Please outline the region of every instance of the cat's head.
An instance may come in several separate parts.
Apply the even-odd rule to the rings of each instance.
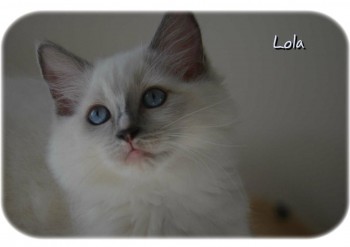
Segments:
[[[149,46],[116,55],[92,64],[51,42],[43,42],[38,47],[38,58],[43,77],[47,82],[55,103],[57,119],[55,127],[57,151],[64,161],[74,154],[72,160],[87,159],[100,163],[108,163],[108,166],[158,166],[180,153],[185,154],[195,148],[210,143],[211,137],[219,127],[230,123],[230,115],[227,110],[228,96],[209,68],[203,49],[200,30],[193,14],[166,14]]]

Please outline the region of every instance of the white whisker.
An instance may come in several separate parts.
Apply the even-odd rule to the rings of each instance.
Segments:
[[[224,167],[220,166],[218,162],[214,160],[210,157],[209,156],[198,151],[194,151],[191,147],[187,149],[183,147],[182,148],[179,144],[171,143],[172,146],[181,150],[184,152],[189,154],[190,156],[193,155],[198,159],[201,157],[202,162],[196,162],[197,164],[206,166],[209,169],[206,165],[206,161],[204,160],[210,160],[212,165],[216,164],[219,169],[224,173],[228,180],[232,185],[234,189],[238,192],[241,197],[245,200],[247,199],[243,190],[242,182],[237,174],[229,173],[228,173]],[[210,170],[213,175],[215,173],[211,170]],[[233,195],[230,196],[234,199]],[[231,177],[235,175],[235,178]]]
[[[168,124],[167,124],[160,128],[161,130],[167,127],[172,125],[181,120],[189,117],[193,115],[203,111],[211,108],[222,103],[227,100],[231,98],[229,97],[228,97],[224,99],[207,106],[200,108],[194,111],[184,115],[183,116]]]
[[[168,134],[168,136],[179,137],[187,138],[192,139],[196,139],[204,143],[206,143],[218,146],[225,147],[247,147],[243,145],[229,144],[216,143],[208,140],[203,139],[197,136],[198,135],[190,134],[186,133],[186,135],[184,134]]]

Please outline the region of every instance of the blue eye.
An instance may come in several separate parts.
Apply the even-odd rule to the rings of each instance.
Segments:
[[[145,107],[150,108],[158,107],[162,105],[165,102],[166,98],[166,93],[160,89],[156,88],[151,88],[144,93],[143,98],[143,103]]]
[[[100,125],[104,123],[110,119],[110,113],[108,109],[104,106],[100,105],[94,105],[90,110],[87,117],[90,124],[95,125]]]

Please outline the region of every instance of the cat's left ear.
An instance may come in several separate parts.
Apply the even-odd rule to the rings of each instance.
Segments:
[[[193,14],[189,13],[168,13],[163,18],[150,45],[150,49],[155,51],[159,54],[163,55],[162,58],[164,59],[171,74],[178,77],[185,81],[195,80],[206,72],[207,68],[206,60],[203,48],[200,28]]]
[[[48,84],[51,94],[55,102],[57,114],[61,116],[69,116],[73,114],[82,94],[85,83],[84,76],[92,67],[88,62],[74,55],[60,46],[49,41],[44,41],[37,46],[37,54],[39,63],[43,78],[45,79]]]

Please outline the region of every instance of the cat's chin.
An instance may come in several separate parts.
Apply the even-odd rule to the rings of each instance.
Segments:
[[[139,149],[131,149],[126,155],[124,161],[127,164],[131,164],[142,163],[146,161],[148,159],[153,158],[153,155],[150,153],[143,151]]]
[[[131,148],[120,157],[119,155],[119,161],[120,159],[121,163],[127,166],[138,166],[143,167],[148,166],[156,168],[155,167],[159,162],[163,161],[168,158],[169,158],[170,154],[170,152],[165,151],[153,152],[149,152],[145,150],[138,148]]]

